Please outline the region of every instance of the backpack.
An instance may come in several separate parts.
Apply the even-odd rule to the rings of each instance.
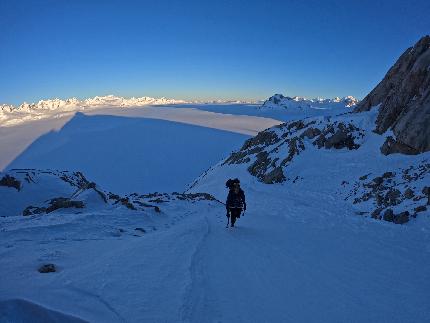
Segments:
[[[240,183],[240,180],[237,178],[233,179],[228,179],[226,182],[226,186],[227,188],[231,189],[233,188],[233,184],[238,183]]]

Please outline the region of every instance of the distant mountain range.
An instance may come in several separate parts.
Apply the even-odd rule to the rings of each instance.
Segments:
[[[317,108],[315,109],[322,108],[351,107],[354,107],[358,104],[359,100],[352,96],[347,96],[343,98],[338,97],[331,99],[325,99],[321,98],[309,99],[302,97],[295,96],[293,97],[285,96],[281,94],[275,94],[265,101],[261,108],[264,109],[298,109]]]

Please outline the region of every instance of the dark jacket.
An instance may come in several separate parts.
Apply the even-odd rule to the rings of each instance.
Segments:
[[[229,208],[242,208],[246,209],[246,203],[244,191],[241,189],[240,188],[238,194],[235,193],[234,190],[230,190],[228,195],[226,203],[226,208],[228,212]]]

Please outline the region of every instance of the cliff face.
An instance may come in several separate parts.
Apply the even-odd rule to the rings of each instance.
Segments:
[[[390,147],[390,149],[383,149],[383,153],[387,154],[395,152],[408,153],[414,154],[430,150],[430,36],[427,35],[419,40],[413,47],[407,49],[390,69],[383,79],[357,106],[354,111],[356,112],[367,111],[376,105],[380,105],[379,112],[377,119],[375,132],[382,134],[391,128],[396,137],[395,144],[385,145]],[[395,147],[402,147],[400,150]]]

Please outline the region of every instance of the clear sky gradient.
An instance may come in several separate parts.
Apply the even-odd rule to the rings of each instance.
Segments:
[[[20,104],[24,101],[31,102],[49,98],[88,97],[104,95],[169,97],[183,99],[263,99],[275,93],[313,97],[330,97],[351,95],[362,98],[377,84],[402,52],[430,31],[430,1],[366,1],[268,1],[204,1],[145,1],[41,0],[28,1],[0,0],[0,103]]]

